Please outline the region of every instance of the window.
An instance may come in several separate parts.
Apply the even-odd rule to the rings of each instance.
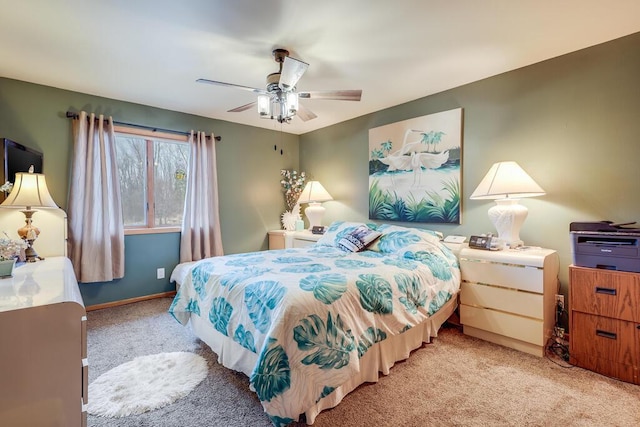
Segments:
[[[169,227],[181,227],[190,151],[186,136],[180,135],[164,134],[131,128],[116,127],[116,154],[120,179],[124,226],[129,229],[152,229],[156,232]]]

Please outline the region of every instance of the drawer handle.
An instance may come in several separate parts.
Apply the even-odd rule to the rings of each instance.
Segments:
[[[596,287],[595,290],[596,293],[602,294],[615,296],[617,294],[617,290],[616,289],[600,287]]]
[[[617,335],[618,334],[610,332],[596,329],[596,335],[602,337],[615,340],[617,339]]]

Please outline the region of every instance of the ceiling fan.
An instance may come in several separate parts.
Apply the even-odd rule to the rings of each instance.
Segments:
[[[295,114],[305,122],[318,116],[298,102],[299,99],[316,99],[354,101],[360,101],[362,90],[333,90],[296,92],[296,85],[307,69],[309,64],[289,56],[289,51],[282,49],[275,49],[272,53],[275,60],[279,65],[279,71],[268,75],[266,90],[240,85],[201,78],[197,82],[241,89],[253,92],[258,94],[258,99],[250,103],[228,110],[230,112],[241,112],[249,109],[257,104],[259,113],[262,118],[274,119],[281,123],[288,123]]]

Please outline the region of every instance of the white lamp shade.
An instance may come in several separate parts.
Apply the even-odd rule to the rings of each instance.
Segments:
[[[9,195],[1,205],[2,207],[27,208],[37,207],[40,208],[56,208],[58,207],[52,198],[49,193],[44,175],[36,173],[16,173],[14,185]]]
[[[298,204],[308,203],[315,202],[321,202],[333,200],[332,196],[330,195],[320,182],[316,181],[309,181],[306,185],[299,197]]]
[[[491,199],[514,198],[532,197],[544,195],[545,191],[514,161],[494,163],[470,197],[470,199]]]

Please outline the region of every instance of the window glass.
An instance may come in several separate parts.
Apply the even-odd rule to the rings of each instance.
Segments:
[[[155,205],[154,226],[180,226],[182,222],[184,203],[186,192],[187,172],[189,157],[189,147],[186,143],[154,141],[154,195]]]
[[[157,138],[144,135],[136,135],[132,134],[116,133],[116,151],[122,198],[124,224],[126,228],[144,228],[177,227],[181,226],[186,188],[190,148],[187,142]]]
[[[146,159],[146,140],[138,137],[130,136],[116,136],[116,152],[122,201],[124,227],[147,226],[146,214],[147,194],[146,190],[147,186]]]

